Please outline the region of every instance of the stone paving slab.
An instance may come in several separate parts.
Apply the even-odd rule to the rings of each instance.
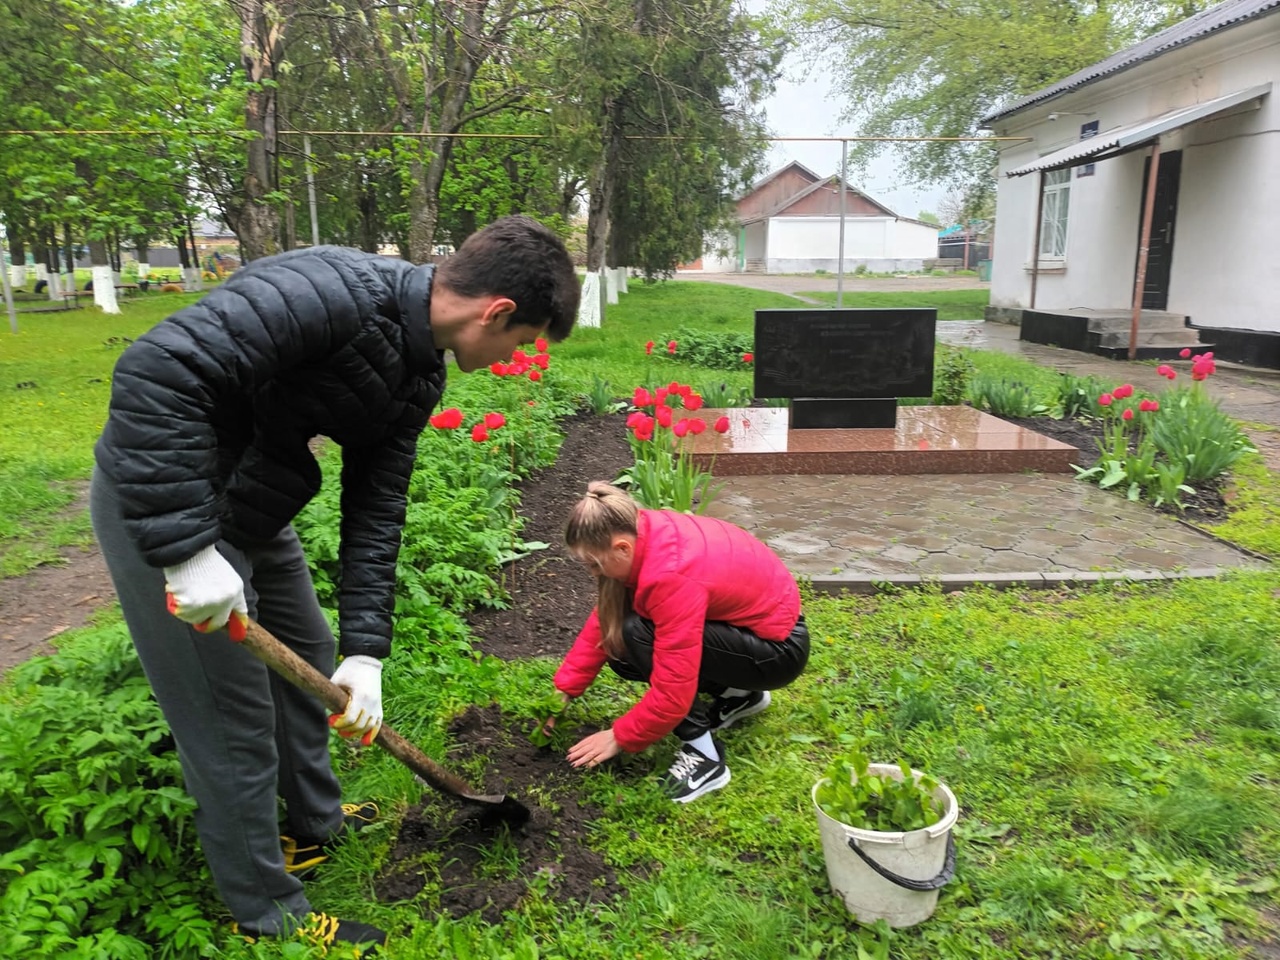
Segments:
[[[776,551],[795,575],[809,579],[817,589],[865,591],[882,582],[913,584],[934,580],[949,590],[979,583],[1045,585],[1113,578],[1154,579],[1215,575],[1234,569],[1265,569],[1269,564],[1190,526],[1068,476],[1029,474],[965,474],[892,477],[847,475],[736,476],[724,478],[720,493],[707,512],[748,529]]]

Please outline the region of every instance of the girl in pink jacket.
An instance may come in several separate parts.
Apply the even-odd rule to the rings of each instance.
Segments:
[[[790,684],[806,666],[810,644],[795,579],[772,551],[749,533],[724,521],[668,511],[642,509],[628,494],[606,483],[594,482],[572,511],[566,530],[567,548],[598,575],[598,602],[554,678],[555,686],[566,700],[584,693],[606,663],[621,677],[650,684],[640,701],[609,728],[582,739],[567,752],[572,765],[592,767],[623,752],[638,752],[672,732],[683,742],[663,783],[675,802],[685,803],[728,783],[731,775],[712,733],[769,707],[770,691]],[[708,708],[696,700],[700,691],[714,697]]]

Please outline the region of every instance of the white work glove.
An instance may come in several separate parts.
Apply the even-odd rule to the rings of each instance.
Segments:
[[[238,642],[244,640],[248,617],[243,581],[230,564],[216,549],[215,545],[209,545],[181,564],[164,568],[167,605],[169,612],[201,632],[210,632],[227,626],[231,639]]]
[[[347,690],[349,694],[345,712],[329,716],[329,725],[345,738],[360,737],[360,743],[365,746],[371,745],[381,729],[383,714],[381,688],[382,661],[364,654],[345,657],[330,679],[334,684]]]

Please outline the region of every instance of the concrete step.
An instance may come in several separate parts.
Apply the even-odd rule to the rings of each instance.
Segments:
[[[1186,316],[1164,313],[1144,312],[1140,318],[1139,327],[1140,331],[1177,331],[1186,334],[1188,330]],[[1132,323],[1132,315],[1091,316],[1088,321],[1088,332],[1102,334],[1119,331],[1128,332]]]
[[[1173,346],[1178,348],[1189,347],[1198,352],[1203,346],[1193,330],[1184,329],[1164,331],[1153,331],[1140,326],[1137,339],[1138,344],[1142,346]],[[1105,347],[1128,346],[1131,331],[1127,328],[1122,331],[1117,330],[1102,333],[1099,338],[1099,345]]]

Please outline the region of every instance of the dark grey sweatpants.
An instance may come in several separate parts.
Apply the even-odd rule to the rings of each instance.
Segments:
[[[225,630],[202,635],[167,612],[163,570],[148,565],[125,532],[115,483],[104,472],[95,469],[91,487],[91,512],[95,533],[111,575],[132,639],[160,706],[174,734],[188,790],[198,804],[195,819],[203,850],[223,901],[241,927],[266,934],[280,931],[286,914],[301,918],[311,909],[299,880],[285,872],[280,840],[277,796],[285,798],[287,832],[295,836],[326,838],[341,826],[340,788],[330,762],[326,711],[317,700],[291,686],[231,640]],[[217,548],[244,579],[250,615],[327,677],[334,670],[335,640],[320,609],[297,534],[289,526],[267,544],[243,551],[221,541]]]

